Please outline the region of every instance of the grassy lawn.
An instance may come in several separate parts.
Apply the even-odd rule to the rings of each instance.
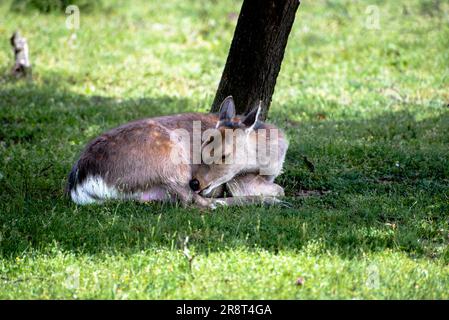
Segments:
[[[292,31],[270,111],[270,121],[285,129],[290,141],[284,172],[277,182],[284,186],[293,208],[270,207],[221,208],[209,214],[169,205],[114,202],[101,206],[78,207],[64,197],[63,190],[70,167],[86,143],[101,132],[134,119],[187,111],[208,111],[224,66],[241,1],[131,1],[112,1],[104,8],[81,14],[80,30],[67,30],[64,13],[11,12],[3,0],[0,9],[0,298],[51,298],[164,299],[169,298],[344,299],[449,298],[449,4],[444,1],[323,1],[303,1]],[[15,81],[7,76],[13,60],[8,38],[17,27],[28,38],[33,69],[33,81]],[[379,28],[373,27],[371,12],[379,16]],[[301,276],[303,285],[294,284]]]

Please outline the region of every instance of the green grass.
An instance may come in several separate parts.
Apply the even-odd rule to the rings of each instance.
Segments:
[[[81,15],[81,27],[75,33],[65,28],[65,13],[56,12],[48,14],[10,12],[8,4],[0,5],[0,259],[0,298],[159,298],[250,298],[263,299],[367,298],[386,299],[449,298],[449,5],[443,1],[309,1],[301,5],[292,31],[270,111],[270,120],[285,129],[291,141],[284,172],[277,181],[284,186],[293,208],[221,208],[210,214],[168,205],[113,202],[102,206],[77,207],[62,195],[68,170],[87,141],[105,130],[137,118],[188,111],[208,111],[224,65],[239,9],[240,1],[143,1],[115,1],[103,9]],[[8,38],[17,27],[28,38],[33,66],[33,81],[15,81],[7,76],[13,60]],[[381,29],[366,29],[367,5],[377,5]],[[185,238],[192,258],[191,264],[183,253]],[[294,285],[298,277],[304,278],[304,285]]]

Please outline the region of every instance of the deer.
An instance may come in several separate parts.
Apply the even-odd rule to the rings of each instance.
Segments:
[[[105,132],[88,143],[73,166],[68,177],[66,192],[77,205],[100,204],[110,200],[160,201],[179,202],[184,206],[192,205],[201,208],[215,209],[218,205],[271,204],[278,203],[284,194],[284,189],[273,181],[281,173],[288,146],[288,142],[283,132],[275,126],[259,120],[261,108],[260,104],[245,116],[236,116],[234,99],[230,95],[222,102],[219,113],[186,113],[149,118],[133,121]],[[258,148],[258,140],[268,144],[273,155],[268,161],[261,161],[257,155]],[[200,161],[192,161],[195,156],[189,137],[194,136],[196,128],[200,134]],[[265,134],[267,129],[276,132],[275,138]]]

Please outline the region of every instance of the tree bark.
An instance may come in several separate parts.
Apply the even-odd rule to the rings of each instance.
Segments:
[[[262,101],[261,121],[266,118],[283,58],[288,39],[300,1],[296,0],[244,0],[240,13],[227,60],[212,107],[210,112],[218,112],[221,102],[229,95],[233,96],[238,114],[246,114]]]

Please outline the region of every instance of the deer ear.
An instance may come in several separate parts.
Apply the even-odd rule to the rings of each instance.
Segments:
[[[235,117],[235,104],[232,96],[228,96],[222,103],[220,107],[219,116],[219,121],[228,121],[233,120],[231,119]]]
[[[258,122],[261,111],[261,103],[260,101],[259,105],[246,115],[242,122],[247,128],[246,130],[250,131],[253,129],[257,122]]]

